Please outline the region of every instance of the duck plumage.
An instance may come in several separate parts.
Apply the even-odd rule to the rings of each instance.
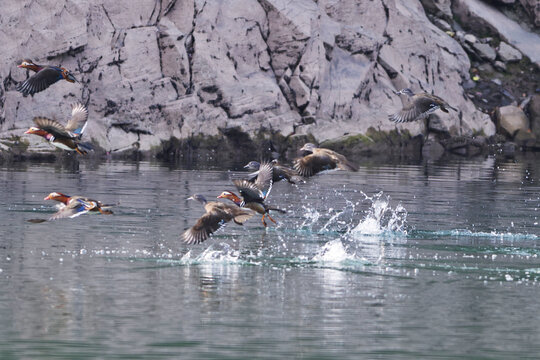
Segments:
[[[408,95],[410,99],[409,104],[405,105],[402,109],[396,113],[389,116],[389,120],[398,123],[410,122],[427,118],[430,114],[439,109],[444,112],[448,113],[448,108],[458,112],[458,110],[451,106],[441,98],[435,95],[424,93],[426,92],[414,94],[410,89],[406,88],[395,93],[399,95],[402,94]]]
[[[337,168],[343,170],[354,171],[358,171],[357,167],[344,156],[332,150],[324,148],[319,148],[311,143],[307,143],[299,150],[308,153],[304,156],[295,160],[294,165],[295,170],[303,177],[310,177],[321,171],[334,169]]]
[[[72,83],[78,81],[71,73],[70,71],[64,68],[50,65],[39,65],[30,60],[25,59],[17,67],[29,69],[35,73],[17,86],[16,90],[26,95],[32,95],[42,91],[60,80],[65,80]]]

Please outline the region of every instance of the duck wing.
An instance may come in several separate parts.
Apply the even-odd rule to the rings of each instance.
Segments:
[[[334,169],[336,166],[336,161],[329,156],[325,153],[313,153],[306,156],[299,158],[294,161],[294,168],[301,176],[305,177],[309,177],[315,174],[324,170]]]
[[[436,96],[423,93],[425,94],[418,94],[414,96],[411,103],[403,107],[402,110],[396,113],[389,116],[389,120],[398,123],[410,122],[423,119],[429,116],[433,112],[440,108],[441,104],[441,100],[444,104],[444,101]]]
[[[63,218],[73,218],[79,216],[88,212],[97,207],[99,205],[94,201],[86,198],[76,197],[72,197],[68,204],[62,208],[57,212],[50,217],[49,220],[55,220]]]
[[[82,135],[86,127],[88,115],[88,110],[84,105],[80,103],[73,104],[71,118],[69,119],[65,128],[68,131],[79,137]]]
[[[260,202],[264,201],[264,194],[255,183],[252,183],[247,180],[233,180],[233,183],[237,188],[239,192],[243,199],[244,203],[256,202]]]
[[[30,77],[23,82],[18,85],[16,89],[25,95],[32,95],[36,93],[44,90],[56,82],[63,78],[61,71],[58,70],[52,67],[46,67]]]
[[[69,138],[73,138],[73,135],[68,131],[66,129],[63,125],[58,122],[54,120],[43,117],[35,117],[33,120],[37,127],[48,132],[49,133],[55,136],[55,138],[62,137]]]
[[[348,160],[345,156],[334,151],[333,150],[320,148],[321,149],[317,149],[315,153],[319,153],[324,154],[333,160],[336,164],[339,169],[343,170],[354,171],[354,172],[358,171],[358,169],[355,164],[354,164]]]
[[[206,240],[213,233],[223,226],[227,222],[231,220],[231,216],[221,211],[210,211],[212,212],[207,212],[199,218],[195,224],[189,229],[184,232],[182,236],[185,243],[190,245],[194,244],[198,244]]]
[[[254,183],[258,189],[263,193],[263,199],[267,197],[270,193],[272,188],[273,182],[273,165],[270,163],[262,163],[259,168],[257,178]]]

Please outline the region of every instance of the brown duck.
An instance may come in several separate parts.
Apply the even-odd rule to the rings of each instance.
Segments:
[[[426,93],[422,93],[414,94],[411,89],[406,88],[394,93],[397,95],[403,94],[408,95],[410,99],[410,103],[402,108],[402,110],[389,116],[389,120],[398,123],[411,122],[427,118],[430,114],[439,109],[444,112],[448,113],[448,108],[458,112],[458,110],[450,105],[440,97]]]
[[[271,164],[267,163],[262,163],[259,168],[257,178],[253,183],[248,180],[233,180],[233,183],[239,191],[240,196],[230,191],[225,191],[217,197],[220,198],[225,198],[230,200],[240,207],[245,207],[253,210],[262,215],[262,224],[266,227],[265,217],[268,217],[272,222],[277,223],[269,214],[270,211],[277,211],[281,213],[286,213],[286,211],[264,203],[272,188],[273,169]]]
[[[192,227],[184,232],[182,236],[185,243],[190,244],[198,244],[206,240],[210,235],[216,231],[226,223],[232,220],[237,224],[241,225],[255,214],[251,210],[233,205],[215,201],[208,202],[204,196],[199,194],[196,194],[187,199],[199,201],[202,205],[203,203],[206,212],[202,215]]]
[[[325,170],[338,169],[352,171],[358,171],[357,167],[344,156],[332,150],[324,148],[319,148],[311,143],[307,143],[299,150],[307,154],[302,157],[295,160],[294,165],[295,170],[302,176],[307,177],[313,176],[317,173]]]

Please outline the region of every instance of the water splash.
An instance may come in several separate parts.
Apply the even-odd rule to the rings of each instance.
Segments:
[[[406,225],[407,211],[400,203],[393,209],[390,204],[390,200],[389,196],[383,197],[383,193],[382,191],[370,197],[363,193],[366,200],[371,201],[371,206],[367,211],[365,216],[356,227],[351,230],[352,234],[372,235],[389,234],[397,234],[407,235]]]
[[[328,262],[337,263],[342,262],[349,259],[350,257],[340,239],[336,239],[328,242],[322,247],[312,259],[312,261],[319,262]]]
[[[503,240],[535,240],[540,238],[538,235],[532,234],[515,233],[505,232],[496,232],[498,231],[485,232],[481,231],[477,232],[465,229],[455,229],[451,230],[429,231],[414,231],[415,236],[438,237],[444,237],[448,236],[457,237],[474,237],[491,238],[495,238]]]
[[[240,260],[240,252],[232,248],[229,244],[225,243],[221,243],[212,245],[206,249],[200,254],[196,256],[193,255],[191,250],[186,253],[181,259],[180,262],[184,264],[209,264],[207,263],[216,264],[239,264],[244,262]]]

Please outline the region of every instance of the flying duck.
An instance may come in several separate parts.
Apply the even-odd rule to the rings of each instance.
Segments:
[[[58,212],[52,215],[48,220],[54,220],[64,218],[73,218],[89,212],[100,213],[106,215],[113,214],[113,212],[105,209],[113,205],[104,205],[99,201],[79,196],[70,196],[57,192],[53,192],[43,199],[45,200],[54,200],[60,202],[62,205]]]
[[[183,233],[183,239],[186,244],[198,244],[206,240],[210,235],[216,231],[226,223],[232,220],[237,224],[241,225],[255,214],[252,211],[235,205],[214,201],[208,202],[204,196],[199,194],[195,194],[187,199],[197,201],[203,204],[206,212],[200,217],[194,225]]]
[[[50,65],[40,65],[36,64],[31,60],[25,59],[17,66],[20,68],[25,68],[35,72],[35,73],[23,82],[18,84],[16,90],[26,95],[31,95],[44,90],[58,81],[63,79],[71,83],[79,81],[70,73],[70,71],[64,68]]]
[[[439,109],[444,112],[448,113],[448,108],[458,112],[458,110],[450,105],[440,97],[423,92],[421,93],[414,94],[411,89],[406,88],[394,93],[397,95],[403,94],[408,95],[410,99],[410,103],[402,108],[402,110],[389,116],[389,120],[398,123],[410,122],[427,118],[430,114]]]
[[[278,160],[275,159],[270,162],[273,168],[273,175],[272,180],[274,183],[282,180],[286,180],[290,183],[293,184],[304,181],[297,171],[286,166],[281,164]],[[248,175],[248,181],[254,182],[258,175],[260,166],[261,164],[256,161],[251,161],[243,167],[253,172]]]
[[[312,143],[307,143],[299,150],[307,154],[302,157],[295,160],[294,165],[295,170],[303,177],[309,177],[314,175],[319,172],[337,168],[343,170],[354,171],[358,171],[357,167],[344,156],[332,150],[324,148],[319,148]]]
[[[43,117],[35,117],[33,120],[35,126],[29,128],[24,134],[32,134],[40,136],[46,139],[53,145],[61,149],[69,151],[75,151],[80,154],[85,154],[92,149],[91,144],[80,142],[80,140],[87,124],[88,113],[87,108],[83,105],[78,103],[73,105],[72,110],[71,117],[65,126],[54,120]]]

